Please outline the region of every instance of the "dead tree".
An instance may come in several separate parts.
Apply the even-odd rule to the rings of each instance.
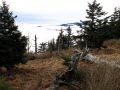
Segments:
[[[75,50],[73,55],[71,57],[71,61],[69,63],[69,67],[64,73],[60,75],[56,75],[56,79],[54,81],[54,85],[46,90],[56,90],[63,84],[68,85],[72,87],[76,88],[76,90],[79,90],[80,88],[78,84],[79,83],[75,81],[75,73],[77,70],[78,63],[83,59],[85,58],[88,53],[88,48],[86,47],[83,51]]]
[[[59,39],[58,43],[59,41],[58,46],[58,55],[61,55],[62,46],[62,42],[63,32],[62,27],[59,34]]]
[[[77,69],[78,63],[81,61],[79,60],[83,60],[88,53],[88,49],[86,48],[86,49],[82,51],[84,52],[77,50],[75,50],[73,55],[71,56],[71,60],[69,64],[69,70],[74,71],[78,70]]]
[[[35,56],[37,59],[37,38],[35,34]]]
[[[30,46],[31,48],[30,43],[29,32],[28,34],[27,45],[27,51],[29,55],[30,50]]]

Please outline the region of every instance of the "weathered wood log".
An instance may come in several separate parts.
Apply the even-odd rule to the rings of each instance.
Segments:
[[[116,61],[111,61],[111,62],[104,59],[100,59],[99,57],[93,56],[93,55],[88,53],[88,48],[86,47],[83,51],[77,50],[75,50],[73,55],[71,57],[71,61],[69,63],[69,67],[65,72],[60,75],[56,75],[56,79],[54,81],[54,85],[50,88],[52,89],[48,88],[47,90],[58,90],[61,85],[67,85],[72,87],[76,89],[73,90],[79,90],[79,82],[78,84],[77,80],[74,79],[75,75],[74,77],[76,70],[77,72],[77,67],[79,62],[84,59],[91,62],[98,63],[105,63],[111,66],[116,66],[114,67],[120,68],[120,65],[115,62]]]
[[[57,90],[60,86],[64,84],[64,85],[68,85],[72,87],[76,88],[76,90],[78,89],[79,90],[79,89],[78,85],[79,87],[78,83],[79,84],[74,78],[75,76],[74,75],[77,70],[78,65],[79,61],[80,61],[85,58],[85,57],[88,53],[88,49],[86,47],[83,52],[78,50],[75,50],[73,55],[71,57],[71,61],[69,63],[69,67],[64,73],[60,75],[56,75],[56,79],[54,81],[54,85],[46,90]]]
[[[73,55],[71,56],[71,60],[69,64],[69,70],[71,70],[76,71],[77,69],[78,64],[81,60],[85,59],[85,57],[88,53],[88,49],[86,47],[85,50],[83,52],[79,50],[75,50]]]

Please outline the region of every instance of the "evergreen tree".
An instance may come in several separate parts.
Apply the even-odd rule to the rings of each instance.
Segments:
[[[21,63],[25,63],[26,61],[25,56],[27,41],[27,39],[24,35],[23,37],[20,31],[18,31],[18,26],[15,25],[15,18],[18,16],[13,17],[13,13],[9,11],[9,6],[5,3],[7,2],[2,2],[2,6],[0,6],[0,67],[6,67],[7,69],[14,68],[15,65]]]
[[[110,26],[109,24],[110,28],[110,32],[111,30],[110,37],[111,38],[116,38],[114,39],[119,38],[120,38],[120,8],[115,8],[113,15],[111,15],[110,24],[109,22]]]
[[[52,40],[48,42],[48,46],[47,50],[50,50],[55,51],[56,50],[56,46],[55,41],[53,38]]]
[[[70,48],[70,42],[68,40],[68,35],[63,35],[62,40],[62,49],[66,49]]]
[[[69,48],[68,45],[68,35],[63,35],[63,33],[61,37],[61,33],[56,40],[56,49],[61,51],[63,49],[68,49]]]
[[[72,30],[70,26],[66,29],[67,31],[67,37],[68,41],[67,39],[68,47],[69,48],[70,48],[72,44]]]
[[[87,20],[86,21],[82,21],[82,25],[83,24],[81,27],[85,30],[85,35],[87,36],[86,41],[89,47],[98,48],[100,48],[103,42],[99,35],[100,35],[101,31],[101,26],[103,25],[104,21],[104,20],[100,18],[105,15],[106,15],[106,11],[105,13],[102,9],[102,5],[101,7],[99,2],[98,4],[96,0],[94,0],[92,4],[88,3],[88,8],[90,8],[86,10],[88,16],[86,18]]]
[[[47,43],[45,42],[41,42],[43,43],[40,43],[39,47],[38,52],[40,52],[44,53],[47,49]]]

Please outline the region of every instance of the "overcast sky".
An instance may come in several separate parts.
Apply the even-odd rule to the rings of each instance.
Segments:
[[[37,34],[38,39],[38,43],[40,42],[49,40],[53,38],[54,37],[58,36],[59,31],[52,30],[52,31],[45,28],[56,29],[54,28],[60,29],[61,27],[54,26],[57,25],[65,23],[79,22],[80,20],[84,20],[86,15],[86,11],[85,11],[88,7],[88,2],[93,2],[93,0],[6,0],[7,4],[11,5],[10,6],[10,10],[13,11],[14,15],[17,15],[16,23],[19,27],[19,29],[24,35],[28,35],[28,31],[31,37],[31,41],[32,40],[34,39],[34,35]],[[97,2],[100,2],[103,7],[103,10],[109,13],[107,14],[109,15],[113,13],[115,7],[119,7],[120,5],[120,0],[97,0]],[[3,0],[0,0],[0,5],[2,1]],[[36,27],[38,26],[44,26],[42,27]],[[46,33],[48,34],[45,34]]]
[[[86,14],[85,10],[86,10],[88,4],[86,3],[90,2],[90,3],[94,1],[92,0],[6,0],[7,2],[10,6],[10,10],[11,10],[16,14],[18,15],[17,22],[20,23],[32,23],[49,24],[66,23],[70,22],[74,22],[79,21],[79,20],[84,18]],[[120,0],[98,0],[96,1],[100,2],[103,7],[104,10],[112,14],[114,7],[119,7],[120,4]],[[1,1],[3,0],[0,0]]]

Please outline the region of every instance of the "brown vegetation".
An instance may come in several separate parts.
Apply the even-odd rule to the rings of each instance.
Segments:
[[[16,89],[14,90],[44,90],[50,86],[51,85],[52,85],[54,78],[55,80],[56,71],[57,73],[61,73],[65,70],[66,70],[67,67],[62,64],[63,62],[64,61],[57,58],[50,58],[48,59],[40,60],[36,60],[30,61],[25,65],[20,65],[14,70],[10,72],[2,72],[4,75],[8,77],[8,80],[11,85]]]
[[[92,53],[95,55],[101,57],[99,58],[103,58],[109,60],[119,60],[120,62],[120,39],[116,40],[117,39],[111,39],[113,40],[109,40],[104,42],[104,46],[106,46],[108,47],[100,50],[95,50],[97,49],[92,50]]]
[[[55,53],[54,51],[51,59],[48,52],[40,55],[43,56],[38,58],[40,59],[36,60],[28,61],[29,62],[24,65],[18,65],[17,68],[11,71],[8,71],[8,72],[4,70],[1,71],[1,74],[6,76],[9,83],[13,86],[15,90],[45,90],[52,85],[53,85],[53,80],[55,79],[56,73],[56,72],[60,74],[64,72],[67,68],[67,66],[63,65],[63,60],[57,57],[57,50]],[[119,90],[120,88],[120,69],[108,65],[104,63],[97,64],[93,63],[86,62],[82,61],[84,62],[80,62],[79,67],[78,66],[80,73],[78,74],[85,76],[80,79],[80,84],[81,90]],[[104,59],[104,58],[110,60],[120,60],[120,49],[118,49],[119,44],[117,44],[117,49],[115,45],[111,45],[107,48],[100,50],[101,51],[96,50],[92,50],[92,53],[95,55],[100,57]],[[72,55],[74,49],[71,49],[67,50],[62,50],[62,54],[66,56],[71,56],[71,53]],[[70,90],[69,87],[65,86],[63,87],[62,87],[58,90]],[[110,41],[109,42],[110,44]]]
[[[87,85],[85,86],[88,86],[84,89],[82,90],[119,90],[120,88],[120,69],[118,68],[112,67],[108,65],[103,63],[99,64],[89,64],[89,65],[88,67],[88,62],[87,65],[82,65],[81,63],[80,70],[82,70],[85,74],[84,73],[85,77],[85,81]]]

